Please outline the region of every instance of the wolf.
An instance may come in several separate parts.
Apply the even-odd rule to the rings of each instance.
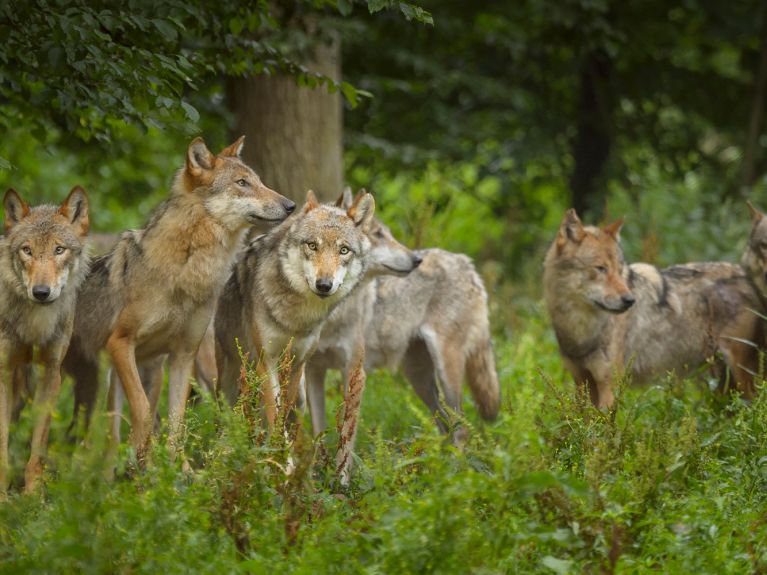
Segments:
[[[626,372],[637,385],[668,372],[684,375],[704,365],[713,365],[716,373],[722,377],[724,367],[728,368],[739,390],[748,398],[754,394],[754,376],[758,369],[758,352],[753,345],[762,341],[762,323],[756,312],[763,312],[759,296],[741,267],[727,262],[688,263],[660,269],[644,263],[626,264],[619,239],[622,220],[604,227],[584,226],[573,209],[566,212],[555,239],[545,257],[543,279],[544,300],[555,332],[564,363],[578,385],[586,389],[594,405],[600,408],[611,408],[614,403],[615,379]]]
[[[44,205],[31,208],[12,188],[4,196],[5,236],[0,239],[0,395],[0,492],[5,493],[9,477],[8,442],[14,383],[19,384],[32,361],[37,348],[38,360],[44,365],[44,373],[34,400],[34,423],[30,457],[25,470],[25,490],[34,491],[42,473],[42,459],[45,454],[52,410],[58,397],[61,383],[61,365],[72,335],[77,293],[88,271],[89,263],[85,242],[89,227],[88,195],[81,187],[75,186],[60,206]]]
[[[79,405],[92,406],[97,383],[99,350],[106,348],[130,406],[132,443],[141,462],[150,437],[151,425],[150,405],[140,380],[138,365],[150,364],[167,353],[169,360],[169,441],[175,446],[183,417],[195,355],[211,319],[217,298],[226,281],[246,230],[256,222],[282,222],[295,208],[294,203],[263,184],[257,174],[239,158],[245,141],[243,136],[215,156],[200,138],[194,139],[188,147],[185,165],[176,173],[170,197],[154,211],[144,229],[125,232],[108,255],[95,259],[78,298],[72,342],[64,364],[76,381],[76,401]]]
[[[267,423],[273,430],[277,415],[276,380],[275,370],[281,354],[286,350],[291,360],[281,408],[287,416],[298,403],[304,364],[315,348],[323,323],[332,310],[349,295],[364,277],[368,264],[371,244],[364,230],[374,215],[375,204],[371,194],[361,194],[347,211],[329,204],[319,204],[314,194],[309,191],[303,208],[274,230],[253,240],[238,260],[233,273],[220,296],[215,317],[216,356],[219,376],[219,391],[231,404],[236,401],[239,391],[240,358],[237,343],[255,360],[257,373],[266,384],[261,389]]]
[[[399,273],[377,276],[368,288],[340,306],[325,324],[317,349],[306,367],[306,386],[315,434],[325,429],[324,379],[327,369],[340,369],[345,375],[353,364],[355,345],[361,338],[364,342],[364,363],[367,370],[379,368],[401,369],[417,394],[435,416],[441,430],[446,433],[449,416],[440,400],[438,382],[442,388],[444,403],[455,412],[462,412],[462,382],[466,379],[483,418],[490,421],[497,416],[500,403],[500,389],[497,375],[488,319],[487,294],[480,276],[467,256],[438,249],[426,249],[414,254],[417,263],[410,272],[400,267]],[[378,223],[381,241],[392,254],[402,248],[386,227]]]

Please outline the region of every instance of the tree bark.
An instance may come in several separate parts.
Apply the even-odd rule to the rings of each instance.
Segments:
[[[300,204],[304,201],[307,190],[313,189],[321,201],[333,201],[340,195],[343,185],[342,106],[340,92],[330,94],[325,87],[311,88],[299,86],[295,78],[284,75],[272,76],[261,75],[248,78],[232,78],[228,85],[230,105],[235,117],[234,131],[236,136],[244,134],[246,139],[242,158],[258,173],[265,184]],[[308,69],[339,81],[341,73],[340,40],[336,34],[329,42],[317,42],[312,61],[305,64]]]
[[[612,113],[614,102],[612,91],[612,64],[607,55],[600,51],[593,51],[587,55],[580,69],[580,93],[577,124],[577,134],[572,147],[574,169],[570,179],[570,187],[573,207],[580,213],[591,210],[599,211],[604,195],[603,183],[601,178],[611,150]]]
[[[756,170],[759,141],[762,131],[764,116],[765,89],[767,88],[767,15],[762,8],[762,15],[760,55],[754,83],[754,91],[749,122],[747,139],[745,143],[742,170],[742,190],[746,196],[757,179],[757,170]]]

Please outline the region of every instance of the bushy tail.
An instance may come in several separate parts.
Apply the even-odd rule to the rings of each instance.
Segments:
[[[471,351],[467,359],[466,374],[471,393],[478,407],[481,417],[486,420],[494,420],[498,414],[500,403],[500,390],[491,341],[488,335],[475,349]]]

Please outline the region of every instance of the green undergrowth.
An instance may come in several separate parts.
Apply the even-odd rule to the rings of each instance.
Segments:
[[[495,339],[504,402],[497,422],[481,423],[467,394],[465,421],[471,437],[460,450],[442,438],[403,377],[382,372],[369,374],[352,483],[347,489],[336,485],[331,464],[337,435],[333,429],[317,442],[304,434],[292,453],[294,473],[285,475],[288,453],[282,439],[265,437],[247,401],[236,410],[223,409],[203,395],[188,410],[184,456],[191,469],[169,455],[162,440],[156,442],[147,470],[135,472],[128,447],[121,447],[114,481],[106,481],[105,417],[97,417],[87,440],[73,446],[64,440],[72,394],[65,393],[54,419],[46,484],[42,494],[23,496],[16,481],[7,502],[0,504],[0,573],[621,573],[760,573],[767,569],[767,394],[762,394],[751,404],[710,393],[705,385],[667,378],[645,388],[621,388],[617,410],[612,414],[599,413],[578,397],[562,368],[550,330],[539,319],[529,319],[514,335]],[[15,477],[22,476],[30,425],[26,413],[14,429],[12,444]],[[328,384],[328,411],[332,416],[341,401],[338,376]]]

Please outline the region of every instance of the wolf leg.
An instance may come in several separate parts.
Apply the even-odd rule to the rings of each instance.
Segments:
[[[169,445],[172,457],[177,450],[183,449],[179,443],[187,400],[191,389],[190,382],[194,364],[195,352],[185,351],[171,353],[169,361],[169,392],[168,399]]]
[[[9,430],[13,400],[12,380],[14,371],[14,367],[8,346],[2,346],[0,349],[0,499],[4,497],[7,489],[10,472],[8,447],[9,437]]]
[[[135,359],[135,344],[129,335],[122,335],[118,328],[108,339],[106,347],[111,356],[113,367],[120,380],[131,410],[131,441],[136,452],[137,458],[142,465],[143,463],[150,438],[151,425],[149,401],[142,386]]]
[[[315,436],[323,432],[326,428],[325,381],[326,370],[324,365],[318,365],[310,360],[305,369],[305,378],[306,388],[313,429],[313,433]]]
[[[47,446],[52,412],[59,394],[61,383],[61,364],[64,353],[64,346],[58,346],[54,349],[48,348],[43,351],[43,360],[45,367],[43,380],[35,395],[34,408],[34,423],[30,457],[25,470],[25,491],[29,493],[35,490],[42,474],[43,460]]]
[[[436,379],[434,363],[425,342],[418,337],[411,342],[405,355],[402,366],[404,374],[419,397],[426,405],[434,416],[439,429],[443,433],[447,433],[449,417],[440,402],[438,385]]]

